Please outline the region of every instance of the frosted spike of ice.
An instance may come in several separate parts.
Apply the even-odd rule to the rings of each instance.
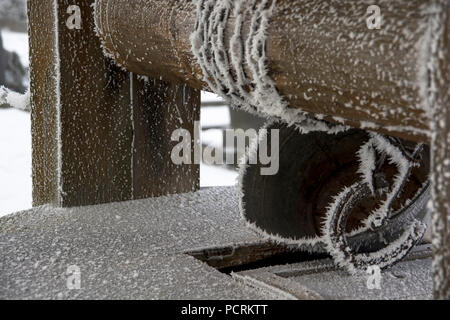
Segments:
[[[370,139],[370,141],[363,145],[357,153],[358,159],[359,157],[360,165],[358,171],[362,176],[362,180],[367,183],[373,195],[375,192],[373,181],[373,173],[376,167],[375,152]]]
[[[389,209],[392,203],[401,190],[403,183],[407,178],[409,170],[412,165],[402,154],[402,152],[395,146],[390,143],[381,134],[371,133],[372,138],[369,142],[373,144],[374,148],[381,153],[387,155],[392,163],[396,165],[398,169],[398,173],[394,177],[393,186],[387,196],[387,197],[377,209],[371,213],[364,223],[368,227],[373,225],[378,226],[386,218],[389,213]],[[364,170],[364,166],[360,166],[360,171]],[[365,160],[370,162],[370,158]],[[368,175],[368,171],[364,174]]]

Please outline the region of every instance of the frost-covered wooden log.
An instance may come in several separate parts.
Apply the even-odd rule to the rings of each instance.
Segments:
[[[217,42],[217,47],[211,49],[219,58],[215,61],[219,68],[242,63],[245,75],[251,75],[257,53],[246,57],[246,50],[265,50],[260,62],[265,62],[269,75],[287,105],[335,122],[342,122],[351,126],[372,129],[409,139],[427,141],[430,105],[426,98],[428,86],[428,68],[433,57],[431,50],[440,36],[436,29],[441,17],[439,6],[443,2],[416,0],[377,0],[381,15],[380,29],[370,29],[366,20],[374,13],[367,10],[372,1],[336,0],[322,0],[200,1],[150,0],[97,0],[95,7],[98,30],[106,53],[122,66],[136,73],[157,75],[173,81],[185,82],[193,87],[211,90],[211,85],[204,78],[204,71],[192,49],[199,43],[191,43],[192,35],[200,26],[210,24],[211,30],[200,30],[201,36]],[[261,107],[262,112],[276,113],[266,99],[266,107]],[[259,81],[250,77],[250,83],[243,83],[245,89]],[[238,76],[233,68],[234,81],[240,86]],[[287,112],[280,112],[279,116],[288,118]]]
[[[194,120],[199,119],[200,92],[185,85],[141,78],[122,70],[103,55],[98,37],[96,37],[91,5],[94,1],[80,0],[29,0],[30,44],[33,163],[33,205],[50,203],[62,206],[74,206],[141,198],[165,194],[191,191],[198,188],[199,178],[199,169],[197,165],[173,165],[170,158],[171,147],[176,143],[170,140],[172,131],[180,127],[193,131]]]

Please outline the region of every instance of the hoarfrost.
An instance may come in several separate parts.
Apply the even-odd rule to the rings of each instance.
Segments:
[[[360,160],[359,172],[362,176],[362,183],[356,183],[350,187],[347,187],[336,196],[328,208],[322,230],[324,240],[327,250],[332,256],[336,264],[346,268],[351,273],[355,273],[360,269],[373,264],[383,268],[391,265],[404,257],[409,251],[424,235],[427,227],[425,223],[414,218],[413,211],[423,210],[426,200],[422,197],[416,198],[418,204],[409,201],[404,206],[405,210],[410,210],[411,220],[398,239],[389,243],[386,247],[374,252],[356,254],[351,252],[343,237],[356,234],[372,228],[380,227],[391,214],[391,205],[400,193],[408,177],[411,167],[416,165],[404,157],[400,150],[380,134],[371,133],[371,139],[361,147],[358,153]],[[343,233],[339,224],[339,218],[335,215],[341,215],[354,201],[358,201],[358,196],[363,193],[362,189],[364,185],[368,186],[372,194],[376,193],[373,181],[373,174],[376,165],[375,150],[389,158],[390,162],[397,166],[398,172],[393,179],[393,184],[384,201],[373,211],[363,223],[362,227],[348,234]]]
[[[240,0],[236,1],[197,0],[197,12],[195,29],[190,38],[191,42],[191,49],[201,68],[204,80],[213,91],[234,107],[241,108],[249,112],[261,114],[271,118],[280,119],[291,125],[295,125],[303,134],[312,131],[325,131],[335,133],[348,129],[342,125],[333,125],[323,121],[317,121],[299,109],[291,108],[279,93],[274,82],[269,75],[266,52],[267,32],[270,18],[277,0],[247,1]],[[230,15],[235,19],[235,27],[227,45],[225,31]],[[243,23],[250,18],[250,30],[247,36],[242,35]],[[244,62],[248,65],[249,73],[248,77],[243,68]],[[226,48],[229,48],[228,54]]]

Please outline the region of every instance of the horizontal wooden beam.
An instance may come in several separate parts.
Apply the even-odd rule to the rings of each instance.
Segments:
[[[437,42],[440,34],[438,28],[442,16],[438,1],[408,0],[383,0],[377,1],[381,18],[379,29],[372,27],[374,20],[369,20],[377,12],[368,10],[372,2],[348,0],[331,1],[327,0],[277,0],[273,9],[267,31],[266,51],[269,74],[281,95],[290,106],[335,122],[340,122],[356,127],[371,129],[417,141],[429,141],[429,116],[430,102],[427,94],[430,88],[429,68],[433,60],[432,48]],[[202,70],[192,52],[190,37],[197,23],[197,1],[155,0],[97,0],[95,5],[98,33],[101,38],[105,52],[113,58],[118,64],[135,73],[162,77],[171,81],[184,82],[195,88],[211,90],[203,78]],[[227,54],[231,54],[229,42],[236,30],[236,13],[232,10],[227,20],[224,35]],[[251,14],[243,15],[242,38],[249,36]],[[244,2],[250,11],[263,0]],[[248,71],[249,66],[243,60],[244,70]],[[230,1],[231,7],[240,1]]]

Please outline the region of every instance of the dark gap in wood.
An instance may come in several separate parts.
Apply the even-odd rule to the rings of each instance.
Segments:
[[[319,253],[311,253],[300,250],[296,245],[282,245],[269,242],[264,243],[242,244],[234,246],[216,247],[190,251],[185,253],[205,263],[223,273],[228,274],[248,270],[279,265],[289,264],[328,258],[329,254]]]

